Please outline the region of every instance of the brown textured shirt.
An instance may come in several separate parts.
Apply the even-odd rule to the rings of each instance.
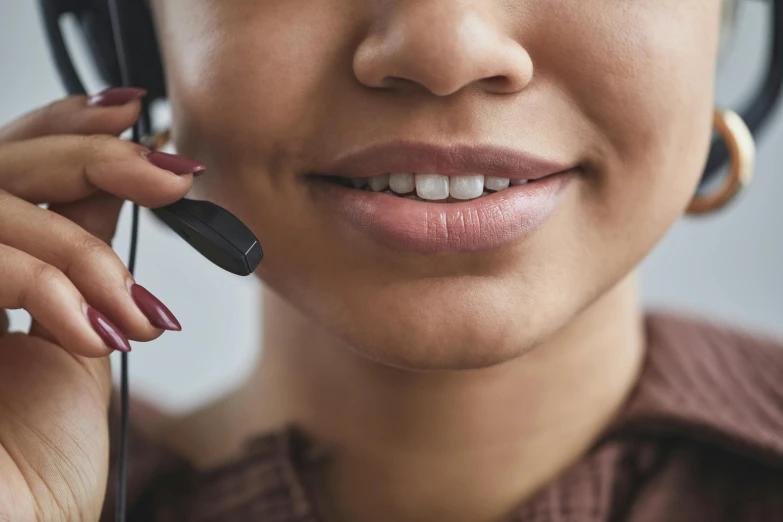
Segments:
[[[532,498],[524,501],[502,522],[783,522],[783,344],[698,321],[653,314],[646,321],[648,348],[644,367],[635,390],[617,419],[590,451]],[[199,473],[180,458],[136,433],[132,435],[129,496],[131,506],[129,522],[321,522],[303,479],[323,459],[306,436],[292,427],[253,438],[241,459],[206,473]],[[109,486],[104,522],[112,520],[113,483]]]

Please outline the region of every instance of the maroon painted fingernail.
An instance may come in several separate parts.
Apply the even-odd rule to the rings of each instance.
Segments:
[[[115,106],[120,106],[142,97],[148,93],[145,89],[129,87],[120,87],[116,88],[110,88],[94,95],[87,101],[89,105],[106,107]]]
[[[200,163],[178,155],[156,151],[145,154],[145,157],[149,162],[158,167],[172,172],[179,175],[192,174],[204,170],[205,166]]]
[[[173,331],[181,331],[181,325],[171,311],[165,305],[146,289],[139,285],[134,283],[130,288],[130,292],[133,299],[141,311],[148,319],[153,326],[166,330]]]
[[[114,350],[125,352],[131,352],[131,347],[127,338],[118,328],[101,313],[89,306],[85,305],[85,313],[91,325],[107,346]]]

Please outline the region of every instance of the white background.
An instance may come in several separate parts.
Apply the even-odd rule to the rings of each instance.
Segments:
[[[686,218],[679,222],[643,265],[643,293],[646,304],[693,311],[783,337],[783,125],[780,109],[760,144],[756,180],[741,202],[719,216],[698,219]],[[131,361],[133,392],[153,399],[170,411],[184,411],[230,390],[250,371],[256,359],[261,326],[257,284],[253,278],[238,278],[216,269],[145,214],[142,221],[137,280],[158,295],[177,315],[183,325],[183,332],[169,333],[154,343],[135,346]],[[29,0],[3,0],[0,9],[0,125],[34,107],[65,95],[52,64],[37,11],[37,2]],[[762,70],[767,32],[766,12],[762,2],[749,2],[741,12],[737,36],[719,73],[717,98],[719,103],[735,107],[747,94]],[[114,245],[121,256],[127,258],[128,212],[124,213]],[[13,312],[12,327],[25,328],[28,318],[20,312]]]

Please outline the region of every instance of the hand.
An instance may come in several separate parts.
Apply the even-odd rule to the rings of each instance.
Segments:
[[[166,330],[180,329],[176,319],[155,297],[134,282],[123,263],[109,246],[124,199],[154,208],[175,202],[186,194],[192,185],[192,174],[204,166],[185,158],[156,152],[117,138],[139,115],[142,90],[112,89],[95,97],[75,96],[52,103],[0,129],[0,521],[95,521],[100,517],[108,471],[108,439],[107,412],[111,381],[108,354],[115,350],[130,350],[128,339],[150,342]],[[34,319],[29,333],[8,333],[5,309],[26,309]],[[48,202],[48,210],[37,206]]]

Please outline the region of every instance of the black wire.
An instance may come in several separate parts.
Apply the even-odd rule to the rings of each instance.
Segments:
[[[117,494],[115,514],[115,522],[125,522],[127,507],[127,471],[129,416],[129,379],[128,372],[129,362],[128,353],[121,353],[120,401],[121,411],[117,465]],[[121,81],[122,86],[132,86],[128,57],[125,46],[124,34],[122,28],[119,0],[109,0],[108,3]],[[129,272],[133,275],[135,270],[137,247],[139,212],[139,205],[133,204],[130,251],[128,265]],[[142,133],[142,125],[147,124],[149,120],[148,115],[144,106],[144,118],[139,118],[133,126],[132,141],[140,144]]]
[[[119,453],[117,459],[117,472],[118,476],[117,485],[115,518],[115,522],[125,522],[126,517],[127,491],[127,483],[126,479],[127,473],[126,467],[127,463],[128,443],[127,436],[129,424],[129,393],[128,370],[128,354],[124,352],[121,355],[120,399],[121,415],[119,441]]]
[[[127,464],[129,417],[129,368],[128,353],[124,352],[121,355],[120,398],[120,406],[121,412],[117,466],[118,479],[117,484],[117,495],[115,517],[115,522],[124,522],[126,517],[127,495]],[[133,203],[130,248],[128,266],[129,272],[133,275],[135,271],[139,217],[139,206]]]

